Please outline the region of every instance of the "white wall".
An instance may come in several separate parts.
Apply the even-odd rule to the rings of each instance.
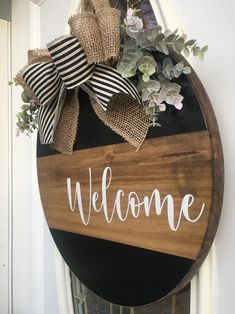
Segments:
[[[234,287],[235,281],[235,230],[234,226],[235,216],[234,198],[235,176],[235,125],[234,121],[235,113],[235,78],[234,74],[235,68],[233,57],[235,49],[234,33],[235,27],[235,0],[209,0],[205,1],[201,0],[194,1],[180,0],[173,0],[182,23],[185,32],[198,39],[199,43],[208,44],[209,48],[205,61],[202,63],[196,61],[194,66],[205,87],[210,98],[218,121],[224,151],[225,169],[225,183],[224,202],[221,220],[211,254],[212,265],[213,269],[211,286],[212,292],[212,314],[227,314],[234,313],[235,303]],[[201,313],[206,314],[202,308]]]

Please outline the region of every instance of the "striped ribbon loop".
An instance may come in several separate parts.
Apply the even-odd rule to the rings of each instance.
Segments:
[[[65,85],[66,89],[71,89],[75,88],[91,78],[96,64],[88,64],[87,59],[85,53],[80,44],[77,38],[71,35],[66,35],[68,36],[63,36],[56,39],[47,45],[48,50],[51,56],[53,62],[61,79]]]
[[[58,73],[53,63],[51,62],[44,62],[42,63],[33,63],[26,67],[23,74],[23,78],[38,99],[41,105],[46,105],[55,98],[58,93],[58,88],[59,90],[62,83]]]
[[[41,105],[39,110],[38,123],[40,138],[42,144],[48,144],[53,143],[53,135],[58,122],[66,94],[66,89],[74,89],[78,87],[82,88],[93,98],[97,101],[103,110],[106,110],[113,96],[119,93],[124,93],[131,96],[139,103],[141,103],[140,97],[138,92],[134,85],[127,79],[122,77],[116,70],[106,65],[100,64],[88,64],[85,53],[80,44],[78,38],[71,35],[67,35],[58,38],[47,45],[48,50],[51,57],[51,61],[34,63],[27,66],[23,72],[23,78],[26,83],[34,93]]]

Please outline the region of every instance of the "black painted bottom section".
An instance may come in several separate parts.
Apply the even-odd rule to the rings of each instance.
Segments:
[[[163,297],[176,287],[192,266],[193,260],[130,246],[109,241],[53,229],[51,229],[52,236],[67,264],[82,283],[99,296],[113,303],[128,306],[136,306],[148,304],[157,300]]]

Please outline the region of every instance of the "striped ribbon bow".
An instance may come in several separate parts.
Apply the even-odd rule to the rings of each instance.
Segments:
[[[21,74],[24,81],[38,100],[40,105],[38,116],[38,124],[41,144],[52,144],[55,140],[57,130],[60,125],[60,120],[64,110],[65,103],[71,102],[71,96],[68,98],[69,90],[73,90],[76,94],[76,98],[77,113],[79,105],[77,95],[78,87],[84,89],[92,99],[92,103],[96,112],[106,125],[119,134],[126,140],[136,147],[139,148],[146,136],[148,128],[148,122],[141,106],[141,102],[139,94],[137,90],[130,80],[123,78],[114,68],[101,64],[88,64],[85,53],[80,44],[78,38],[71,35],[65,35],[53,41],[47,45],[49,56],[49,61],[31,63],[24,68]],[[59,150],[66,153],[71,152],[76,133],[73,129],[72,142],[69,148],[64,149],[61,144],[53,146]],[[123,119],[117,119],[112,115],[123,110]],[[67,134],[71,137],[71,131],[68,124]],[[67,142],[66,138],[61,141]],[[74,116],[77,120],[78,114]]]

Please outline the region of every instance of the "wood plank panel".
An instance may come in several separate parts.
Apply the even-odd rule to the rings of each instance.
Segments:
[[[212,154],[210,150],[210,139],[207,131],[198,132],[150,139],[146,140],[141,150],[137,152],[127,143],[105,146],[77,151],[71,156],[61,155],[61,154],[38,158],[38,171],[41,196],[47,221],[50,227],[62,230],[91,236],[179,256],[196,259],[200,250],[207,228],[212,196]],[[166,204],[164,205],[161,215],[157,216],[152,203],[150,217],[146,217],[142,205],[139,217],[135,218],[129,213],[126,222],[121,222],[115,213],[112,222],[108,224],[104,218],[104,213],[92,211],[90,221],[86,227],[82,221],[77,207],[73,213],[70,209],[67,194],[66,181],[67,177],[71,178],[73,195],[75,191],[75,183],[79,181],[81,185],[82,200],[85,208],[85,216],[89,215],[88,211],[90,194],[88,169],[91,168],[92,185],[92,192],[97,191],[101,195],[101,184],[102,174],[105,167],[112,167],[112,180],[107,191],[107,202],[110,216],[113,206],[117,190],[122,189],[125,193],[121,203],[124,214],[126,210],[128,193],[134,190],[142,201],[145,195],[150,197],[154,189],[158,189],[160,193],[162,202],[167,193],[174,197],[175,214],[174,212],[175,221],[178,221],[179,217],[182,199],[184,195],[190,193],[196,198],[189,210],[191,219],[196,218],[199,213],[203,203],[205,203],[205,208],[201,217],[196,223],[190,223],[183,217],[178,230],[174,231],[169,228]],[[97,207],[102,204],[98,198]]]
[[[177,287],[172,290],[171,294],[178,293],[194,276],[205,259],[212,244],[218,227],[223,203],[224,181],[224,165],[223,152],[219,129],[215,114],[212,105],[203,85],[193,68],[192,69],[192,73],[187,76],[197,98],[205,120],[210,139],[210,147],[212,154],[212,176],[213,184],[211,205],[208,224],[207,230],[203,241],[201,249],[196,260],[190,270]],[[186,59],[182,56],[171,51],[171,53],[178,62],[183,61],[185,65],[190,66]]]

